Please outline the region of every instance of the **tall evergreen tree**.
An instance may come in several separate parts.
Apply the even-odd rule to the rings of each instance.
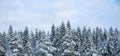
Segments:
[[[21,41],[17,32],[15,32],[14,35],[13,42],[12,40],[13,48],[13,52],[12,56],[23,56],[23,52],[21,51],[23,51],[23,47],[22,46]]]
[[[6,45],[5,36],[6,38],[5,33],[2,34],[1,32],[0,34],[0,56],[5,56],[6,50]]]
[[[31,45],[29,41],[30,40],[29,37],[29,32],[27,26],[24,31],[23,43],[24,53],[25,56],[33,56],[33,51],[32,53]]]
[[[69,20],[67,23],[67,28],[70,29],[71,29],[71,26]]]
[[[54,40],[56,36],[55,37],[56,32],[55,34],[55,27],[53,23],[51,30],[51,35],[50,40],[53,41],[54,41]]]
[[[63,21],[60,27],[60,33],[61,37],[64,36],[65,36],[65,34],[66,30],[65,25]]]
[[[7,50],[8,48],[7,53],[8,51],[7,55],[12,55],[13,51],[12,53],[13,49],[13,45],[12,42],[14,37],[13,32],[13,28],[11,24],[8,31],[8,37],[7,38],[8,42],[8,46]]]
[[[114,32],[112,28],[110,28],[109,33],[108,48],[108,54],[112,56],[115,56],[120,49],[118,48],[120,48],[119,45],[120,47],[118,37],[119,35],[117,34],[119,34],[117,29],[116,28]]]

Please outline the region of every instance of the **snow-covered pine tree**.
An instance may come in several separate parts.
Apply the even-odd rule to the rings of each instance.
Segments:
[[[92,36],[91,29],[90,28],[87,30],[85,43],[87,43],[85,45],[86,49],[85,47],[86,56],[92,56],[91,48],[92,49],[91,47],[93,43],[91,42]]]
[[[36,29],[35,35],[32,31],[31,34],[32,39],[30,40],[33,42],[31,42],[34,53],[36,48],[35,47],[35,45],[36,47],[39,41],[39,36],[38,29]]]
[[[12,56],[23,56],[22,52],[23,54],[22,50],[23,51],[22,43],[21,45],[21,40],[17,32],[15,32],[14,35],[13,42],[12,40],[13,47],[13,49],[12,53],[13,51]]]
[[[46,36],[45,32],[41,32],[41,36],[42,35],[39,41],[41,42],[37,43],[37,45],[35,47],[35,56],[53,56],[56,49],[57,48],[53,47],[53,45],[50,39],[50,37],[49,32]]]
[[[115,32],[112,27],[109,29],[109,34],[108,47],[108,55],[113,56],[119,55],[118,56],[120,55],[118,52],[120,51],[120,46],[118,36],[119,38],[119,34],[117,29],[115,29]]]
[[[62,39],[64,35],[65,37],[65,33],[66,31],[64,22],[63,21],[59,28],[56,29],[56,37],[55,42],[57,42],[53,44],[55,45],[57,49],[56,54],[56,56],[59,55],[61,55],[62,51],[61,52],[62,48],[61,45],[63,41]]]
[[[64,22],[63,21],[59,29],[60,31],[61,39],[64,35],[65,37],[66,30]]]
[[[82,56],[83,50],[83,39],[81,30],[78,26],[77,30],[77,34],[76,35],[78,39],[78,41],[76,41],[77,45],[78,45],[78,49],[77,49],[80,55],[81,56]]]
[[[5,56],[6,50],[6,39],[5,41],[6,35],[4,31],[3,35],[1,32],[0,35],[0,56]]]
[[[81,52],[81,56],[87,56],[91,55],[91,50],[90,52],[91,44],[90,40],[91,36],[91,32],[90,27],[87,31],[86,27],[83,27],[82,36],[81,51],[83,52]]]
[[[108,51],[107,53],[107,48],[108,38],[107,40],[108,36],[108,33],[106,29],[104,29],[104,32],[102,33],[101,42],[102,40],[101,49],[100,47],[101,52],[100,52],[102,56],[107,56]]]
[[[23,40],[22,44],[23,43],[24,55],[25,56],[34,56],[33,53],[32,48],[30,43],[29,34],[28,28],[26,27],[24,31],[24,36],[22,40]]]
[[[61,53],[62,51],[61,55],[66,56],[74,56],[79,55],[75,49],[76,43],[74,40],[75,36],[74,38],[73,35],[74,37],[70,24],[69,20],[67,23],[66,32],[65,36],[63,36],[61,40],[62,40],[61,47],[60,45],[61,49]]]
[[[54,35],[54,38],[52,39],[55,39],[51,42],[53,42],[53,46],[57,48],[58,46],[58,42],[60,38],[60,33],[58,27],[54,29],[55,31],[56,32],[52,31],[56,34],[55,35],[51,32],[51,35]]]
[[[51,34],[50,39],[53,43],[54,41],[55,37],[56,39],[55,33],[56,35],[55,31],[55,27],[53,23],[51,30]]]
[[[8,31],[7,42],[8,40],[7,47],[7,51],[6,49],[7,53],[6,55],[8,56],[12,56],[13,51],[12,53],[13,49],[12,41],[14,37],[13,32],[13,28],[11,24]]]

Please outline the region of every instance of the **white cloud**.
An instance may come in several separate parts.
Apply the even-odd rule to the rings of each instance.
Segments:
[[[74,17],[78,15],[77,11],[75,10],[70,10],[68,11],[60,11],[56,12],[55,16],[56,15],[58,17],[64,17],[62,18],[67,17]]]
[[[101,18],[104,20],[104,19],[112,16],[113,17],[117,14],[118,15],[120,14],[119,9],[119,8],[112,4],[112,2],[110,3],[106,1],[108,0],[82,0],[78,1],[74,0],[59,0],[50,2],[39,0],[39,3],[38,0],[26,0],[28,1],[24,0],[4,0],[1,2],[0,0],[0,6],[2,6],[4,11],[4,12],[1,12],[0,10],[1,13],[0,14],[3,14],[4,13],[4,16],[2,17],[6,23],[7,21],[5,20],[14,21],[16,22],[18,26],[22,24],[22,25],[26,26],[27,25],[33,28],[37,28],[39,27],[46,30],[47,28],[48,30],[49,26],[52,26],[49,24],[55,23],[57,25],[61,23],[61,21],[65,21],[70,20],[72,23],[73,21],[74,26],[77,25],[83,25],[93,27],[100,26],[98,27],[103,27],[107,25],[107,23],[104,23],[108,21],[102,21],[98,19]],[[10,8],[10,10],[8,9],[5,8]],[[17,6],[17,10],[16,8]],[[111,16],[109,16],[110,14]],[[102,17],[103,16],[105,17]]]
[[[58,0],[56,1],[52,4],[52,8],[56,11],[54,11],[54,16],[62,20],[62,21],[65,20],[69,20],[73,18],[78,16],[78,10],[75,9],[75,8],[77,4],[76,5],[74,1],[64,0]]]
[[[60,9],[70,9],[74,7],[75,5],[73,2],[64,0],[59,0],[57,1],[52,4],[53,8]]]
[[[98,5],[103,1],[101,0],[87,0],[89,1],[85,1],[84,5],[89,6],[93,6]]]
[[[0,1],[0,4],[3,6],[12,6],[23,7],[25,5],[21,2],[19,1],[21,0],[2,0],[4,1]]]
[[[15,18],[13,16],[9,16],[8,20],[11,21],[15,21]]]
[[[0,10],[0,17],[4,16],[5,12],[4,14],[4,11]]]
[[[22,2],[18,1],[13,1],[11,4],[14,6],[19,6],[23,7],[24,5]]]
[[[96,26],[104,28],[104,26],[105,24],[99,20],[98,20],[95,18],[90,18],[86,20],[87,25],[89,25],[91,27],[98,27]]]
[[[41,16],[42,18],[43,14],[32,12],[28,11],[24,9],[18,9],[20,10],[16,10],[13,12],[19,16],[23,17],[27,17],[31,18],[29,17],[35,18],[39,16],[40,17]]]

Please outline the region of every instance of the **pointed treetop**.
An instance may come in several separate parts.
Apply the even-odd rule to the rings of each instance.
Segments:
[[[67,28],[70,29],[71,29],[70,21],[68,20],[67,24]]]
[[[61,24],[60,28],[65,30],[65,25],[63,21],[62,20],[62,24]]]
[[[10,25],[9,30],[9,31],[13,31],[13,29],[12,25]]]
[[[89,32],[91,32],[91,28],[89,26],[88,31]]]
[[[82,30],[78,27],[77,26],[77,31],[81,31]]]
[[[28,27],[26,25],[24,32],[24,34],[28,34],[29,30],[28,32]]]
[[[8,33],[12,39],[13,36],[13,28],[11,24],[8,31]]]
[[[83,32],[87,30],[85,26],[83,28]]]
[[[38,34],[38,29],[36,27],[36,34]]]
[[[61,26],[65,26],[65,25],[63,20]]]
[[[52,29],[55,29],[54,23],[52,26]]]
[[[109,33],[112,37],[113,35],[113,28],[111,27],[110,26]]]
[[[117,28],[115,28],[114,33],[114,34],[119,36],[119,32]]]

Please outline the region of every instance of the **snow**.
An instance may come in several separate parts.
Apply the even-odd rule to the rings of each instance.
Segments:
[[[53,55],[48,53],[47,56],[53,56]]]
[[[18,52],[20,50],[16,49],[13,49],[13,52]]]
[[[68,53],[72,52],[71,51],[67,49],[66,48],[64,52]]]
[[[49,50],[52,52],[56,50],[56,48],[51,46],[49,46],[48,49]]]
[[[18,45],[19,49],[20,48],[24,47],[22,45]]]
[[[43,42],[47,45],[52,45],[52,43],[50,42]]]
[[[11,56],[17,56],[17,53],[13,53],[13,55]]]
[[[96,54],[94,52],[92,56],[99,56]]]
[[[40,48],[39,51],[47,53],[49,51],[42,49],[44,48]]]
[[[1,46],[0,45],[0,50],[3,52],[5,52],[5,49]]]

